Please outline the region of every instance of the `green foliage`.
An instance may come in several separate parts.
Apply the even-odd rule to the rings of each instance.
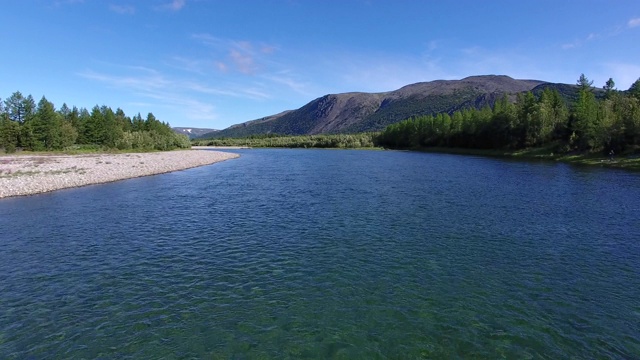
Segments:
[[[139,114],[131,120],[119,107],[115,112],[108,106],[94,106],[89,113],[88,109],[69,108],[65,103],[57,112],[54,105],[43,96],[36,106],[31,95],[25,97],[19,92],[15,92],[1,104],[0,109],[0,148],[4,148],[5,152],[12,152],[19,148],[32,151],[59,150],[70,148],[115,149],[127,150],[134,149],[143,151],[162,150],[169,150],[177,148],[188,148],[192,145],[186,136],[174,133],[168,123],[161,122],[150,112],[144,121]]]
[[[607,98],[609,98],[616,92],[615,87],[615,80],[614,82],[613,78],[609,78],[609,79],[605,84],[603,87],[604,90],[606,95],[604,96]]]
[[[35,103],[32,96],[30,95],[25,98],[18,90],[5,100],[5,106],[4,110],[11,120],[16,122],[22,125],[31,115],[32,117],[35,107]]]
[[[69,136],[73,137],[73,133],[66,129],[63,134],[63,120],[61,115],[55,111],[54,105],[43,96],[38,105],[36,113],[32,120],[29,120],[33,127],[33,133],[32,145],[35,150],[48,150],[61,149],[64,144],[73,143],[73,139],[62,138],[65,136]]]
[[[517,95],[517,100],[513,104],[506,95],[496,101],[492,109],[487,108],[456,111],[450,116],[446,114],[415,116],[398,123],[390,125],[375,138],[376,145],[392,148],[456,147],[482,149],[508,149],[513,150],[555,144],[557,151],[567,151],[576,150],[594,152],[613,150],[618,153],[630,148],[640,148],[640,99],[635,97],[631,90],[626,96],[613,90],[614,84],[613,80],[608,81],[605,89],[610,91],[609,95],[599,98],[591,87],[592,83],[583,74],[578,81],[578,95],[575,101],[567,106],[565,99],[556,88],[546,87],[536,94],[530,92]]]
[[[274,118],[269,117],[231,127],[214,133],[207,134],[207,138],[239,138],[262,133],[274,133],[286,135],[302,135],[317,132],[320,127],[327,133],[341,133],[345,134],[380,131],[389,125],[414,116],[433,115],[440,113],[447,113],[451,115],[454,111],[469,108],[480,108],[492,105],[500,94],[494,93],[488,94],[472,87],[468,87],[439,94],[415,94],[407,96],[390,97],[379,103],[370,98],[355,100],[342,98],[338,95],[327,95],[317,99],[298,109],[278,116]],[[354,121],[348,125],[342,125],[326,130],[322,127],[324,119],[332,112],[348,111],[348,114],[340,113],[338,117],[342,119],[347,118]],[[344,106],[340,101],[348,102],[349,106]]]
[[[375,133],[362,133],[358,134],[309,135],[291,136],[284,136],[273,134],[252,135],[244,138],[225,138],[205,140],[194,140],[192,143],[197,146],[225,146],[258,147],[293,148],[367,148],[375,146],[373,141],[376,135]]]
[[[13,121],[5,114],[0,114],[0,148],[3,148],[6,153],[11,153],[15,152],[18,145],[20,130],[19,124],[17,122]]]
[[[593,82],[593,81],[588,79],[584,74],[581,74],[577,82],[577,84],[581,91],[586,91],[591,90],[591,89]]]
[[[636,99],[640,100],[640,78],[638,78],[630,87],[628,91],[631,96],[636,98]]]
[[[575,105],[573,124],[572,128],[578,137],[579,140],[577,145],[579,149],[584,150],[592,149],[596,147],[596,137],[599,129],[598,116],[598,104],[593,93],[585,89],[581,89],[578,101]]]

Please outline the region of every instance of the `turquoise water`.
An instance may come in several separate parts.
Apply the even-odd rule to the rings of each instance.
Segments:
[[[242,150],[240,159],[180,172],[34,196],[0,200],[0,358],[5,359],[273,358],[398,359],[441,358],[535,359],[640,358],[640,174],[551,163],[519,162],[475,157],[387,151],[276,150]]]

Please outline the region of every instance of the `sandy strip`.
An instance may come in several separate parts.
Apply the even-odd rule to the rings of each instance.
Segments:
[[[0,156],[0,198],[37,194],[61,189],[116,181],[126,179],[170,172],[206,165],[238,157],[240,155],[222,152],[194,150],[145,153],[70,155],[8,155]]]
[[[192,146],[192,149],[204,150],[209,149],[249,149],[252,147],[244,146]]]

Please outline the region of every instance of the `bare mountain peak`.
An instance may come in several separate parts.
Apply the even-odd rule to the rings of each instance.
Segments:
[[[194,138],[199,137],[205,134],[212,133],[217,131],[219,130],[208,128],[204,128],[182,127],[173,127],[172,130],[177,133],[186,135],[190,138]]]

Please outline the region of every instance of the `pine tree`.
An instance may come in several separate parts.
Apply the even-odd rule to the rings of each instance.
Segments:
[[[19,124],[16,122],[11,120],[6,113],[0,113],[0,148],[3,148],[6,153],[11,153],[15,152],[18,145],[20,130]]]
[[[603,87],[604,91],[605,89],[606,98],[610,98],[615,92],[615,83],[613,79],[611,78],[610,77]]]
[[[640,78],[638,78],[630,87],[628,90],[629,94],[639,100],[640,100]]]
[[[43,96],[39,102],[35,116],[32,122],[34,139],[33,142],[34,150],[47,149],[47,150],[60,149],[62,148],[61,142],[61,127],[62,123],[60,115],[55,110],[54,104],[50,102]]]
[[[598,105],[594,95],[589,89],[581,89],[580,91],[578,100],[575,106],[574,114],[573,129],[574,132],[577,137],[577,145],[579,149],[586,150],[592,149],[596,147],[598,112]]]
[[[583,74],[581,74],[577,82],[578,88],[579,86],[580,91],[591,91],[591,86],[592,88],[593,81],[588,80],[588,78]]]
[[[15,91],[10,97],[5,100],[5,111],[8,115],[10,120],[18,122],[19,124],[23,124],[29,117],[33,116],[34,111],[35,107],[35,103],[31,95],[24,97],[20,91]]]
[[[104,137],[104,118],[100,108],[97,104],[92,109],[89,117],[84,125],[83,132],[83,139],[89,144],[102,145]]]
[[[116,116],[112,110],[112,109],[106,106],[102,106],[100,110],[102,114],[102,134],[101,145],[103,145],[110,148],[114,148],[116,146],[116,142],[122,137],[122,131],[121,127],[117,124]]]

